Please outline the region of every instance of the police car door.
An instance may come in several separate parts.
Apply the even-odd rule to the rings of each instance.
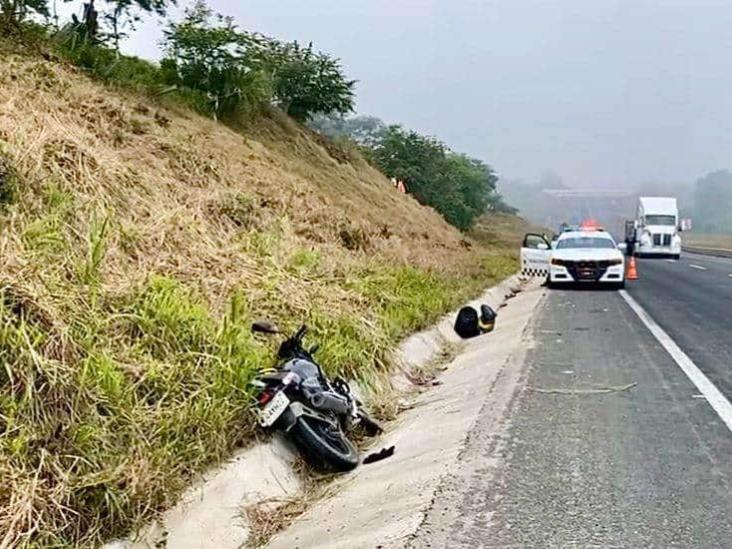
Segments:
[[[532,233],[527,233],[524,238],[521,250],[521,274],[525,276],[532,276],[546,278],[549,273],[549,261],[551,253],[551,246],[544,237],[543,235]]]

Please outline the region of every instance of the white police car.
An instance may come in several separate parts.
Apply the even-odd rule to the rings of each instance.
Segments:
[[[588,283],[605,284],[620,288],[625,286],[625,257],[610,234],[599,228],[581,228],[577,230],[566,231],[559,235],[555,242],[551,246],[542,235],[534,234],[526,235],[521,251],[522,273],[529,276],[546,277],[550,287],[573,283]]]

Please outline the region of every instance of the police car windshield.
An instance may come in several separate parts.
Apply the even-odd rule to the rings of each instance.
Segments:
[[[613,241],[608,238],[596,237],[569,237],[564,239],[559,240],[556,247],[558,249],[583,248],[590,248],[613,249],[616,247]]]

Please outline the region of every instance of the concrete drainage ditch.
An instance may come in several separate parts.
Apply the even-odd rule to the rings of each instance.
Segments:
[[[249,543],[250,527],[243,511],[245,507],[268,501],[284,501],[302,496],[304,483],[293,467],[297,460],[296,451],[283,436],[275,436],[270,440],[236,452],[229,461],[202,475],[183,495],[177,505],[163,514],[160,519],[128,539],[114,541],[104,545],[105,549],[135,549],[169,547],[175,549],[235,549]],[[397,391],[406,395],[415,389],[407,373],[433,362],[447,347],[461,347],[465,344],[453,331],[454,311],[429,329],[415,334],[403,341],[396,350],[396,362],[400,367],[390,381]],[[515,275],[492,288],[469,304],[476,307],[485,302],[497,310],[511,297],[522,290],[523,284]],[[497,325],[502,325],[500,312]],[[375,446],[382,444],[377,439]]]

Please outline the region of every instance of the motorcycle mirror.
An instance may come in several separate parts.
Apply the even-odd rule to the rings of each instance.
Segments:
[[[275,334],[280,333],[278,327],[272,323],[265,321],[257,321],[252,324],[251,328],[252,332],[256,333]]]

